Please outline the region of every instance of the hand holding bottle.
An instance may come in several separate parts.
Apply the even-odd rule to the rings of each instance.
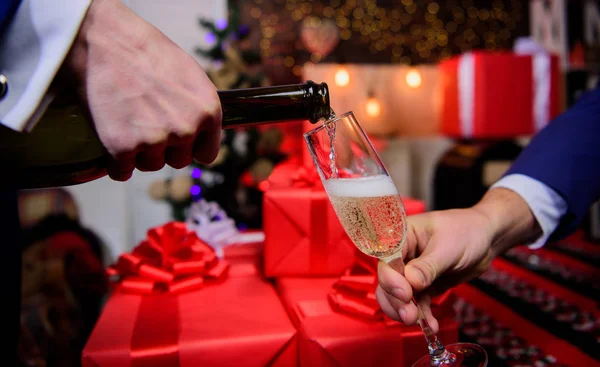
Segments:
[[[107,169],[111,179],[124,181],[130,178],[135,168],[144,171],[157,171],[167,164],[176,168],[181,168],[191,163],[193,158],[204,163],[209,163],[216,157],[220,143],[221,117],[221,108],[216,89],[198,63],[157,29],[139,17],[117,0],[97,0],[92,3],[65,63],[65,71],[72,76],[80,95],[87,106],[100,140],[111,156]]]

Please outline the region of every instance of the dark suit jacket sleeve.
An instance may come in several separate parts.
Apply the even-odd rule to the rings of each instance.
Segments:
[[[2,0],[0,3],[0,33],[4,32],[5,27],[12,18],[21,0]]]
[[[559,225],[549,239],[559,239],[573,232],[577,227],[593,203],[600,198],[600,89],[597,88],[581,97],[577,104],[555,119],[533,139],[520,155],[506,174],[522,174],[538,180],[555,190],[566,201],[568,208],[567,212],[561,219]]]

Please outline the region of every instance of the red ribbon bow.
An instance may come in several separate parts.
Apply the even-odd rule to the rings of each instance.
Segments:
[[[376,271],[372,264],[359,256],[353,266],[349,269],[336,281],[329,295],[329,302],[334,311],[356,317],[373,321],[383,321],[384,325],[392,327],[398,325],[398,323],[385,315],[381,309],[376,299],[375,293],[378,283]],[[450,289],[443,294],[435,297],[431,301],[431,307],[433,312],[436,317],[449,316],[453,317],[452,305],[454,304],[455,300]]]
[[[361,257],[359,256],[353,266],[346,271],[337,281],[333,286],[332,292],[329,295],[329,300],[332,307],[335,311],[351,315],[357,317],[374,321],[379,321],[384,319],[384,315],[376,299],[375,293],[378,283],[377,275],[372,270],[370,264],[361,262]]]
[[[108,269],[108,273],[111,278],[116,277],[121,291],[142,294],[169,292],[183,292],[201,288],[206,280],[213,280],[222,279],[227,273],[229,267],[227,263],[218,259],[213,249],[197,237],[195,233],[187,229],[185,223],[173,222],[149,230],[147,238],[143,241],[130,253],[122,254],[116,263]]]
[[[379,306],[375,297],[375,290],[377,286],[377,277],[374,275],[342,275],[334,285],[332,291],[329,295],[329,300],[332,307],[335,311],[345,313],[354,316],[375,321],[382,320],[384,316]]]

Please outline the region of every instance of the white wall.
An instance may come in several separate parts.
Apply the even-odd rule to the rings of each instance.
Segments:
[[[222,19],[227,17],[227,0],[121,0],[140,16],[154,25],[183,49],[197,58],[201,64],[206,65],[207,60],[198,57],[193,53],[197,46],[204,48],[208,45],[203,41],[206,33],[199,23],[199,18],[213,20]]]
[[[106,178],[80,185],[66,188],[75,196],[79,206],[83,223],[97,233],[108,245],[112,259],[136,245],[145,235],[148,228],[162,224],[170,219],[170,208],[166,203],[154,202],[147,195],[146,191],[149,184],[155,180],[171,176],[177,171],[168,167],[158,172],[150,173],[136,172],[128,183],[119,183]],[[196,47],[206,47],[204,40],[205,33],[198,23],[199,17],[216,20],[227,17],[227,0],[122,0],[139,15],[154,25],[186,51],[195,56],[202,66],[206,66],[208,61],[197,57],[193,52]]]

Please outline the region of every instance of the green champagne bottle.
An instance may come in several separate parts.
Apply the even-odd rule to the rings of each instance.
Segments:
[[[0,164],[4,171],[3,178],[0,182],[0,188],[25,189],[67,186],[84,183],[105,176],[108,159],[108,155],[81,109],[74,104],[63,104],[59,102],[50,106],[42,118],[30,133],[19,133],[2,126],[0,130]],[[319,84],[309,81],[303,84],[218,91],[223,112],[222,129],[228,129],[259,124],[300,121],[307,120],[314,123],[331,115],[328,86],[324,83]]]

